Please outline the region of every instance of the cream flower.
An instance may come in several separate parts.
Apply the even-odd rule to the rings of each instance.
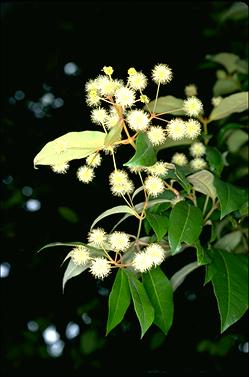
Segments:
[[[110,274],[111,270],[111,265],[107,260],[107,259],[102,257],[98,257],[93,260],[90,269],[90,271],[95,278],[103,279],[104,278]]]
[[[187,97],[189,97],[196,96],[197,94],[197,88],[195,84],[190,84],[186,86],[184,90]]]
[[[192,144],[189,149],[191,156],[196,157],[200,157],[204,155],[206,151],[206,148],[204,144],[200,142],[196,142]]]
[[[161,144],[165,141],[166,137],[166,133],[164,129],[162,127],[158,126],[151,126],[147,133],[148,137],[152,144],[156,146]]]
[[[78,246],[74,248],[70,253],[71,258],[75,264],[79,266],[82,265],[86,264],[90,259],[90,255],[89,252],[86,247],[82,246]]]
[[[88,183],[92,181],[95,176],[93,168],[90,167],[85,165],[85,166],[80,167],[77,171],[77,177],[79,180],[80,181],[84,183]]]
[[[157,196],[164,191],[164,183],[162,179],[156,176],[148,176],[145,180],[144,184],[145,188],[149,195],[155,197]]]
[[[134,190],[134,186],[132,182],[128,177],[127,173],[123,170],[121,170],[117,169],[111,173],[109,179],[111,187],[111,190],[114,195],[121,196],[129,193],[129,194],[133,192]]]
[[[171,68],[167,67],[169,66],[165,64],[158,64],[153,68],[152,73],[152,80],[158,84],[165,84],[171,81],[172,77],[172,72]]]
[[[116,231],[109,235],[109,242],[111,247],[113,251],[124,251],[128,249],[130,245],[129,236],[124,232]]]
[[[161,161],[157,161],[154,165],[147,167],[146,166],[146,170],[149,174],[157,176],[161,176],[163,177],[168,171],[168,164],[165,162]]]
[[[146,247],[145,252],[151,259],[151,261],[154,266],[157,266],[161,264],[165,258],[165,252],[163,248],[158,244],[157,243],[153,243]]]
[[[86,101],[87,105],[91,107],[98,106],[100,104],[101,100],[101,98],[98,93],[96,89],[91,89],[93,90],[90,90],[86,97]]]
[[[116,90],[115,95],[116,103],[120,105],[124,108],[126,107],[130,107],[134,104],[135,100],[135,91],[132,89],[122,86],[120,88]]]
[[[101,165],[101,163],[102,159],[100,154],[98,153],[94,153],[90,155],[86,158],[86,161],[87,165],[88,165],[93,168],[95,168]]]
[[[140,98],[139,98],[141,102],[146,104],[150,102],[150,99],[146,96],[148,95],[140,95]]]
[[[136,131],[145,131],[147,128],[149,124],[149,119],[148,115],[144,111],[139,109],[140,110],[133,110],[129,112],[126,119],[128,124],[130,128]]]
[[[100,107],[93,110],[92,109],[91,115],[91,119],[93,123],[103,125],[107,117],[107,111],[103,108]]]
[[[136,254],[136,255],[132,263],[132,265],[134,268],[136,270],[143,273],[149,270],[153,267],[153,261],[150,255],[143,251],[141,252]]]
[[[116,90],[122,86],[122,81],[118,80],[113,80],[107,76],[103,75],[99,75],[96,80],[97,84],[98,90],[102,96],[113,96]]]
[[[110,129],[116,125],[118,123],[119,119],[119,115],[115,108],[113,106],[110,111],[105,120],[105,126],[109,129]]]
[[[88,234],[88,241],[89,243],[93,243],[96,246],[101,246],[106,240],[107,236],[105,230],[101,228],[95,228],[97,229],[92,229]]]
[[[114,71],[112,67],[110,66],[104,66],[102,70],[103,70],[103,71],[106,75],[111,76]]]
[[[167,125],[167,127],[166,129],[169,137],[174,140],[179,140],[184,138],[185,136],[186,127],[185,123],[182,119],[178,118],[174,118],[176,119],[172,119]]]
[[[201,133],[201,125],[198,121],[193,119],[189,119],[186,123],[185,121],[186,130],[185,128],[185,136],[188,138],[194,139],[195,138]]]
[[[211,100],[211,102],[214,107],[217,107],[221,102],[223,98],[220,96],[216,97],[213,97]]]
[[[173,163],[180,166],[185,166],[188,162],[186,155],[184,153],[180,153],[176,152],[172,157],[172,163]]]
[[[140,90],[140,91],[144,90],[147,84],[147,79],[145,75],[141,72],[137,72],[129,76],[128,79],[128,84],[132,89],[136,90]]]
[[[185,112],[185,113],[191,117],[197,117],[203,110],[203,104],[197,97],[193,96],[185,100],[184,99],[183,108]]]
[[[69,164],[66,162],[61,162],[63,163],[59,163],[52,165],[51,166],[52,170],[57,173],[62,174],[66,173],[69,167]]]
[[[94,79],[90,79],[90,80],[86,82],[85,87],[86,92],[90,92],[94,90],[97,91],[98,88],[97,81],[96,79],[92,80]]]
[[[203,158],[199,157],[197,157],[190,161],[190,165],[193,169],[198,170],[204,169],[206,166],[206,162]]]

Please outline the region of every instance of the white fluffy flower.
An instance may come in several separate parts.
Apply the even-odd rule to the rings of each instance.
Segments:
[[[171,81],[172,77],[172,72],[171,68],[167,67],[169,66],[165,64],[158,64],[153,68],[152,73],[152,80],[158,84],[165,84]]]
[[[197,117],[203,110],[203,105],[202,103],[197,97],[193,96],[191,97],[190,97],[185,100],[184,99],[183,108],[185,112],[185,113],[191,117]]]
[[[111,190],[114,195],[121,196],[129,193],[129,194],[133,192],[134,190],[134,186],[132,182],[128,177],[128,174],[123,170],[121,170],[117,169],[111,173],[109,179],[111,187]]]
[[[101,228],[94,228],[96,229],[92,229],[88,234],[88,241],[89,243],[93,243],[96,246],[101,246],[106,240],[107,236],[105,231]]]
[[[193,119],[189,119],[186,123],[185,121],[185,136],[188,138],[194,139],[195,138],[201,133],[201,125],[199,121]]]
[[[146,172],[147,172],[152,175],[159,176],[159,177],[161,176],[163,177],[168,171],[168,164],[165,162],[161,161],[157,161],[154,165],[146,167]]]
[[[132,263],[132,265],[134,268],[136,270],[143,273],[149,270],[153,267],[153,261],[150,255],[144,251],[141,252],[136,254],[136,255]]]
[[[144,184],[145,188],[149,195],[156,197],[157,196],[164,191],[164,183],[162,179],[156,176],[151,176],[153,175],[146,177]]]
[[[111,247],[113,251],[124,251],[128,249],[130,244],[129,237],[125,232],[116,231],[109,235],[109,242]]]
[[[158,244],[157,243],[153,243],[146,247],[145,252],[151,259],[151,261],[154,266],[157,266],[161,264],[165,258],[165,252],[163,248]]]
[[[166,137],[166,133],[164,129],[162,127],[158,126],[151,126],[147,133],[148,137],[152,144],[156,146],[161,144],[165,141]]]
[[[125,108],[126,107],[130,107],[134,104],[135,100],[135,91],[132,89],[122,86],[120,88],[116,90],[115,95],[116,103],[120,105]]]
[[[197,88],[195,84],[190,84],[186,86],[184,90],[187,97],[189,97],[196,96],[197,94]]]
[[[190,165],[193,169],[198,170],[204,169],[206,166],[206,162],[203,158],[199,157],[197,157],[190,161]]]
[[[88,166],[89,164],[89,166],[94,168],[100,166],[101,164],[102,159],[100,154],[98,153],[94,153],[90,155],[86,158],[86,162]]]
[[[102,96],[113,96],[116,90],[122,86],[123,85],[122,81],[118,80],[113,80],[107,76],[103,75],[101,75],[96,79],[97,85],[98,90]]]
[[[167,132],[169,137],[174,140],[179,140],[184,138],[185,136],[186,127],[185,123],[182,119],[178,118],[174,118],[176,119],[172,119],[167,125]]]
[[[139,90],[141,91],[146,88],[147,83],[147,79],[145,75],[141,72],[137,72],[129,76],[128,79],[128,84],[131,88],[135,90]]]
[[[108,115],[106,110],[103,108],[100,107],[93,110],[92,109],[91,115],[91,119],[93,123],[98,124],[104,124],[105,121],[107,116]]]
[[[147,114],[142,110],[133,110],[129,112],[126,119],[128,124],[130,127],[132,129],[136,131],[142,131],[146,130],[149,124],[149,118]]]
[[[183,153],[176,152],[172,157],[172,163],[173,163],[180,166],[185,166],[188,162],[186,155]]]
[[[216,97],[213,97],[211,100],[211,102],[214,107],[217,107],[221,102],[223,98],[220,96]]]
[[[66,162],[61,162],[63,163],[59,163],[52,165],[51,166],[52,170],[57,173],[62,174],[66,173],[69,167],[69,164]]]
[[[90,269],[90,271],[95,278],[103,279],[104,278],[110,274],[111,270],[111,265],[106,258],[100,257],[93,259]]]
[[[93,179],[95,175],[94,172],[93,168],[90,167],[85,165],[85,166],[80,167],[77,171],[77,177],[79,180],[80,181],[84,183],[90,183]]]
[[[75,264],[79,266],[82,265],[86,264],[90,259],[90,255],[89,252],[86,247],[82,246],[78,246],[74,248],[70,253],[71,258]]]
[[[200,142],[196,142],[192,144],[189,149],[191,156],[196,157],[200,157],[204,155],[206,151],[206,148],[204,144]]]

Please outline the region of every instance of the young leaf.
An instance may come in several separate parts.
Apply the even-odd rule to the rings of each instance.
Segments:
[[[117,122],[117,124],[111,128],[111,129],[108,133],[105,138],[104,143],[106,147],[111,146],[116,142],[121,140],[122,125],[123,121],[122,119],[121,121]]]
[[[210,147],[209,145],[206,149],[206,154],[207,160],[210,166],[210,170],[212,171],[219,176],[220,176],[224,166],[222,155],[219,150],[215,147]]]
[[[72,160],[76,159],[80,159],[86,157],[91,154],[103,148],[104,144],[105,137],[105,133],[97,131],[82,131],[80,132],[70,132],[47,143],[42,149],[36,156],[34,160],[34,168],[37,165],[52,165],[60,163],[65,163]]]
[[[160,97],[157,100],[156,108],[155,108],[154,112],[157,113],[168,112],[166,113],[171,114],[177,116],[185,115],[184,111],[182,110],[183,106],[183,100],[170,95],[166,96]],[[150,111],[153,111],[155,102],[155,100],[152,100],[148,105]],[[145,107],[145,110],[147,110],[147,107]]]
[[[194,190],[195,190],[204,194],[212,198],[213,202],[217,196],[216,190],[214,184],[214,175],[210,172],[206,170],[201,170],[187,177],[188,181],[193,185]]]
[[[90,263],[87,263],[83,265],[80,265],[80,266],[74,263],[72,259],[71,259],[65,271],[63,278],[62,287],[63,285],[63,290],[64,292],[65,285],[68,280],[80,274],[88,268],[90,267]]]
[[[128,281],[126,275],[122,269],[118,269],[113,286],[111,292],[109,296],[108,307],[108,315],[106,335],[122,321],[125,314],[130,304],[131,299],[130,298],[130,294]]]
[[[155,311],[154,323],[162,330],[166,336],[172,324],[173,320],[173,294],[172,287],[170,282],[166,276],[159,267],[150,270],[146,273],[143,274],[143,284]]]
[[[136,277],[131,271],[125,270],[126,275],[127,273],[129,284],[130,290],[135,311],[140,324],[141,330],[141,339],[146,332],[152,324],[154,319],[154,309],[151,304],[145,289],[143,285]]]
[[[247,196],[245,191],[227,182],[225,182],[216,177],[215,176],[214,183],[216,189],[221,208],[221,219],[227,215],[228,214],[236,210],[239,210],[242,206],[247,200]]]
[[[157,160],[155,151],[152,144],[149,139],[146,133],[144,133],[140,132],[137,137],[136,142],[136,150],[135,154],[129,161],[122,165],[127,166],[150,166],[155,164]]]
[[[121,205],[112,208],[105,211],[94,220],[91,226],[91,229],[101,220],[106,217],[114,214],[121,213],[126,213],[130,215],[135,215],[135,211],[130,208],[129,206],[125,205]]]
[[[202,227],[202,214],[199,208],[193,206],[181,201],[176,204],[173,208],[170,214],[169,221],[169,225],[168,234],[169,242],[172,254],[175,254],[178,250],[180,246],[183,241],[191,245],[197,240],[200,234]]]
[[[236,93],[229,96],[223,99],[222,100],[218,106],[214,108],[209,117],[210,121],[221,119],[230,115],[235,112],[241,112],[245,111],[248,107],[248,92],[239,92],[241,93]]]
[[[212,262],[206,266],[208,277],[206,280],[211,280],[217,301],[221,322],[221,332],[223,332],[230,326],[241,318],[248,308],[248,257],[244,255],[233,254],[222,250],[212,249],[211,256]]]
[[[183,283],[188,274],[195,270],[197,268],[201,266],[201,265],[196,262],[193,262],[186,265],[178,271],[171,277],[170,281],[172,286],[173,292]]]
[[[146,214],[146,218],[148,221],[151,227],[155,233],[158,241],[161,241],[167,232],[168,227],[168,223],[169,221],[167,216],[163,215],[161,215],[147,211]]]

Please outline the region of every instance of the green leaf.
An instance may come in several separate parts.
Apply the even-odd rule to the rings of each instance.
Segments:
[[[240,90],[241,88],[240,82],[236,79],[232,77],[228,77],[223,79],[221,78],[217,80],[213,88],[213,93],[214,97],[222,96],[230,94]]]
[[[68,280],[80,274],[88,268],[90,267],[90,263],[85,263],[84,265],[80,265],[80,266],[74,263],[72,259],[69,262],[64,274],[63,278],[62,287],[63,285],[63,290],[64,292],[65,285]]]
[[[241,93],[236,93],[229,96],[221,100],[220,104],[216,107],[214,108],[209,117],[210,121],[212,121],[224,118],[230,115],[235,112],[241,112],[245,111],[248,107],[248,92],[239,92]]]
[[[140,324],[141,330],[141,339],[146,332],[152,324],[154,319],[154,309],[149,299],[145,289],[143,285],[136,277],[132,272],[126,269],[125,272],[127,274],[129,283],[130,290],[134,306],[135,311]]]
[[[91,229],[101,220],[106,217],[114,214],[121,213],[126,213],[130,215],[134,215],[137,213],[128,206],[126,205],[121,205],[112,208],[105,211],[94,220],[91,226]]]
[[[158,152],[160,150],[168,148],[180,146],[185,145],[189,145],[193,143],[193,139],[188,138],[184,138],[179,140],[175,140],[168,138],[166,138],[165,142],[154,148]]]
[[[71,223],[75,223],[79,222],[79,217],[76,212],[71,209],[72,208],[66,207],[61,206],[59,207],[58,208],[58,212],[61,216],[62,217],[67,221]]]
[[[201,265],[196,262],[192,262],[192,263],[186,265],[174,274],[170,279],[173,291],[173,292],[183,283],[185,279],[188,275],[190,273],[196,269],[201,266]]]
[[[176,204],[173,208],[170,214],[169,221],[169,225],[168,234],[169,242],[172,254],[175,254],[181,246],[181,242],[185,242],[191,245],[197,240],[201,232],[202,228],[202,214],[199,208],[193,206],[181,201]]]
[[[160,97],[157,100],[157,102],[156,107],[154,111],[156,113],[161,113],[166,112],[173,115],[178,116],[185,115],[184,111],[182,110],[178,110],[183,108],[183,100],[170,95],[166,96]],[[152,112],[154,108],[155,100],[152,100],[148,105],[149,108],[151,112]],[[147,106],[146,105],[145,110],[147,110]]]
[[[143,284],[151,302],[154,308],[155,313],[154,322],[163,332],[166,336],[171,326],[173,321],[173,309],[174,311],[173,302],[173,294],[172,287],[170,282],[166,276],[159,267],[150,270],[146,273],[143,274]]]
[[[226,68],[227,72],[230,73],[234,72],[236,69],[236,64],[239,59],[239,56],[232,53],[222,52],[212,56],[209,55],[206,57],[213,61],[222,65]]]
[[[206,149],[206,155],[208,163],[209,163],[210,169],[212,171],[219,176],[220,176],[224,166],[222,155],[219,150],[215,147],[210,147],[209,145]]]
[[[210,262],[210,258],[207,255],[199,240],[199,238],[195,243],[196,252],[197,256],[197,261],[198,265],[204,265]]]
[[[212,262],[206,266],[207,270],[207,273],[211,279],[218,306],[221,322],[221,332],[223,332],[230,326],[241,318],[248,308],[248,256],[242,255],[232,254],[222,250],[214,249],[211,253]]]
[[[214,185],[214,175],[210,172],[206,170],[201,170],[187,177],[188,181],[193,185],[194,190],[195,190],[204,194],[212,198],[213,202],[217,196],[216,189]]]
[[[135,154],[129,161],[122,165],[127,166],[151,166],[155,164],[157,160],[155,151],[152,144],[149,139],[146,133],[142,133],[140,132],[137,137],[136,142],[136,150]]]
[[[126,275],[122,269],[118,269],[112,289],[109,297],[108,306],[109,309],[108,314],[107,326],[106,335],[122,321],[131,301],[128,281]]]
[[[227,141],[228,150],[232,153],[234,153],[238,151],[244,144],[248,142],[248,133],[242,130],[238,129],[230,133],[230,134],[228,137],[226,143]]]
[[[228,19],[235,21],[243,20],[244,19],[248,19],[248,5],[244,2],[234,2],[231,7],[226,10],[222,15],[220,21],[223,22],[227,20]]]
[[[91,154],[103,148],[104,144],[105,137],[105,133],[97,131],[83,131],[79,132],[70,132],[47,143],[42,149],[36,156],[34,160],[34,168],[37,165],[52,165],[56,164],[63,163],[76,159],[80,159],[86,157]]]
[[[229,123],[227,124],[221,128],[217,136],[218,146],[222,146],[222,145],[227,138],[234,129],[240,129],[242,127],[241,124],[237,123]]]
[[[116,142],[121,140],[121,136],[123,120],[119,121],[118,121],[116,125],[112,127],[110,131],[108,133],[105,138],[104,143],[106,147],[111,146]]]
[[[157,237],[157,241],[161,241],[167,232],[169,220],[167,216],[149,212],[150,211],[146,211],[146,218],[155,233]]]
[[[237,231],[232,232],[225,235],[216,242],[214,246],[217,249],[221,249],[230,252],[234,250],[239,244],[242,238],[242,234],[241,231],[237,230]]]
[[[247,200],[247,196],[245,191],[227,182],[225,182],[216,177],[215,176],[214,183],[216,189],[221,208],[221,213],[220,220],[228,214],[236,210],[238,210],[244,205]]]
[[[38,252],[42,251],[43,249],[57,246],[68,246],[72,247],[81,246],[87,246],[84,243],[80,242],[53,242],[55,243],[50,243],[44,246],[37,251]]]

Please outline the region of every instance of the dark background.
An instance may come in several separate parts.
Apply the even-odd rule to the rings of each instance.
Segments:
[[[225,51],[235,53],[247,60],[247,21],[219,25],[219,15],[231,6],[232,2],[142,2],[53,2],[1,2],[1,5],[1,188],[1,262],[10,273],[1,280],[1,371],[4,376],[103,376],[107,375],[178,376],[242,376],[248,375],[247,358],[247,319],[246,315],[221,336],[219,332],[219,319],[216,303],[210,285],[203,287],[204,271],[193,272],[175,293],[175,317],[172,329],[166,338],[153,326],[141,341],[139,325],[132,308],[128,310],[124,323],[105,337],[108,294],[113,278],[98,282],[87,273],[69,281],[63,295],[61,285],[64,268],[59,266],[69,250],[65,248],[52,248],[39,254],[35,252],[46,243],[61,241],[85,241],[90,226],[95,217],[108,208],[122,203],[111,195],[106,182],[111,166],[107,157],[97,172],[97,178],[89,185],[82,185],[74,175],[81,161],[73,161],[66,175],[55,174],[47,167],[33,168],[33,158],[47,142],[70,131],[91,129],[89,110],[86,106],[84,88],[86,81],[97,76],[104,65],[112,65],[115,71],[115,77],[124,78],[129,67],[134,67],[149,75],[155,63],[166,63],[173,69],[174,80],[163,89],[162,95],[169,94],[183,98],[185,84],[197,83],[199,96],[208,109],[215,79],[215,70],[202,68],[206,55]],[[64,343],[63,353],[57,356],[52,354],[43,338],[43,331],[51,324],[55,325]],[[191,252],[187,252],[183,261],[182,256],[168,263],[165,270],[169,277],[186,263],[195,259]],[[65,330],[69,322],[77,323],[81,333],[71,340],[66,337]],[[198,345],[207,338],[214,345],[205,352],[198,352]],[[52,93],[57,101],[44,104],[45,93]],[[31,198],[34,205],[40,205],[40,209],[30,210]],[[66,67],[72,68],[71,74],[67,74]],[[121,150],[121,158],[129,159]]]

